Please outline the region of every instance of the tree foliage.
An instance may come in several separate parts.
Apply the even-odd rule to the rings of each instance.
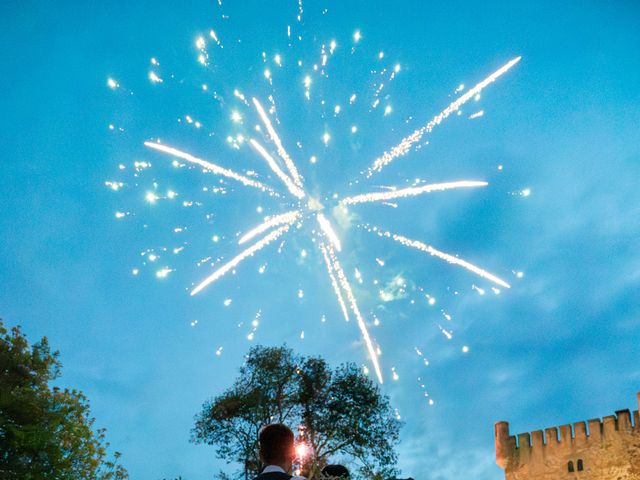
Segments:
[[[298,432],[298,441],[304,442],[309,453],[302,462],[303,473],[310,479],[317,478],[321,468],[333,459],[345,460],[358,469],[362,478],[386,478],[395,475],[396,453],[400,424],[390,407],[388,398],[381,394],[378,387],[353,364],[344,364],[332,369],[323,358],[298,356],[286,347],[268,347],[256,346],[250,350],[237,378],[228,390],[206,402],[198,415],[192,433],[192,441],[216,446],[216,455],[230,463],[237,463],[243,466],[239,476],[246,479],[257,473],[260,465],[257,450],[257,440],[259,429],[266,424],[276,422],[284,423],[296,428]]]
[[[51,352],[46,337],[30,346],[19,327],[13,327],[9,333],[0,319],[0,478],[10,480],[38,480],[43,479],[68,480],[123,480],[128,478],[127,470],[118,463],[120,454],[116,452],[113,459],[107,459],[105,429],[94,430],[94,420],[91,416],[88,399],[80,391],[50,387],[50,383],[61,375],[61,365],[58,352]]]

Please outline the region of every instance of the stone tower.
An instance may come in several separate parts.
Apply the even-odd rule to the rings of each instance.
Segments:
[[[556,427],[510,436],[508,422],[500,421],[495,424],[495,438],[496,462],[505,472],[505,480],[546,480],[569,479],[600,480],[640,480],[640,417],[638,411],[621,410],[610,416]],[[637,396],[640,411],[640,391]]]

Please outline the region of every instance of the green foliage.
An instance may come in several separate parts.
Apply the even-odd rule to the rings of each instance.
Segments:
[[[215,445],[217,457],[242,465],[242,471],[236,476],[247,479],[256,474],[260,466],[257,450],[258,430],[267,423],[280,422],[298,428],[298,439],[308,446],[310,453],[302,466],[303,472],[310,479],[318,478],[321,468],[335,458],[345,459],[359,470],[361,478],[387,478],[395,475],[396,453],[400,424],[393,413],[387,397],[381,395],[378,387],[353,364],[343,364],[332,370],[323,358],[297,356],[287,347],[272,348],[257,346],[250,350],[234,384],[222,394],[206,402],[198,415],[192,433],[192,442]]]
[[[8,332],[0,319],[0,478],[10,480],[38,480],[42,479],[69,480],[123,480],[128,478],[127,471],[119,463],[120,454],[116,452],[113,459],[107,459],[105,429],[93,429],[95,419],[91,417],[88,399],[79,391],[49,387],[50,382],[59,377],[61,370],[58,352],[51,352],[46,337],[30,346],[18,326]]]

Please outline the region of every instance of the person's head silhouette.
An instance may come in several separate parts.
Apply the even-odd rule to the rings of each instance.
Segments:
[[[350,478],[349,476],[349,472],[347,468],[341,465],[328,465],[323,468],[321,473],[323,478],[331,478],[346,479]]]
[[[280,467],[286,472],[290,471],[295,458],[294,435],[292,431],[286,426],[282,424],[269,424],[261,429],[259,435],[259,449],[262,462],[267,466],[271,465]]]

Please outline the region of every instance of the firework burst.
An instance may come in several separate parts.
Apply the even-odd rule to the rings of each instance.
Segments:
[[[355,318],[378,381],[384,382],[379,360],[379,349],[375,346],[353,290],[338,256],[342,249],[342,244],[331,221],[322,211],[323,205],[305,190],[304,179],[282,142],[268,113],[257,98],[252,98],[252,103],[278,156],[276,157],[254,137],[248,141],[260,158],[265,161],[286,192],[273,185],[269,185],[185,152],[158,142],[145,142],[146,146],[162,153],[195,164],[212,173],[240,183],[245,187],[257,189],[272,196],[288,197],[293,209],[266,217],[263,223],[253,227],[240,237],[238,244],[243,245],[261,235],[261,237],[230,260],[217,268],[191,291],[191,295],[196,295],[239,265],[291,231],[305,231],[298,228],[302,223],[312,221],[318,227],[310,229],[326,265],[328,277],[344,317],[348,321],[351,314]],[[424,126],[416,130],[378,158],[373,163],[363,174],[367,177],[379,172],[396,159],[409,153],[414,146],[436,126],[514,66],[521,58],[516,57],[491,74],[453,102]],[[398,201],[404,198],[461,188],[475,188],[488,186],[486,182],[475,180],[459,180],[449,182],[402,188],[392,188],[382,192],[369,192],[346,197],[339,202],[341,208],[362,203]],[[385,231],[374,226],[364,225],[365,229],[382,237],[390,239],[406,247],[413,248],[467,270],[504,288],[510,288],[508,283],[478,266],[419,241]],[[326,132],[323,139],[326,144],[330,138]],[[308,93],[311,81],[305,83]],[[276,105],[271,100],[273,112]],[[335,110],[336,116],[340,110],[337,106]],[[399,68],[390,75],[395,76]],[[236,96],[245,97],[238,92]],[[324,56],[323,67],[327,60]]]

